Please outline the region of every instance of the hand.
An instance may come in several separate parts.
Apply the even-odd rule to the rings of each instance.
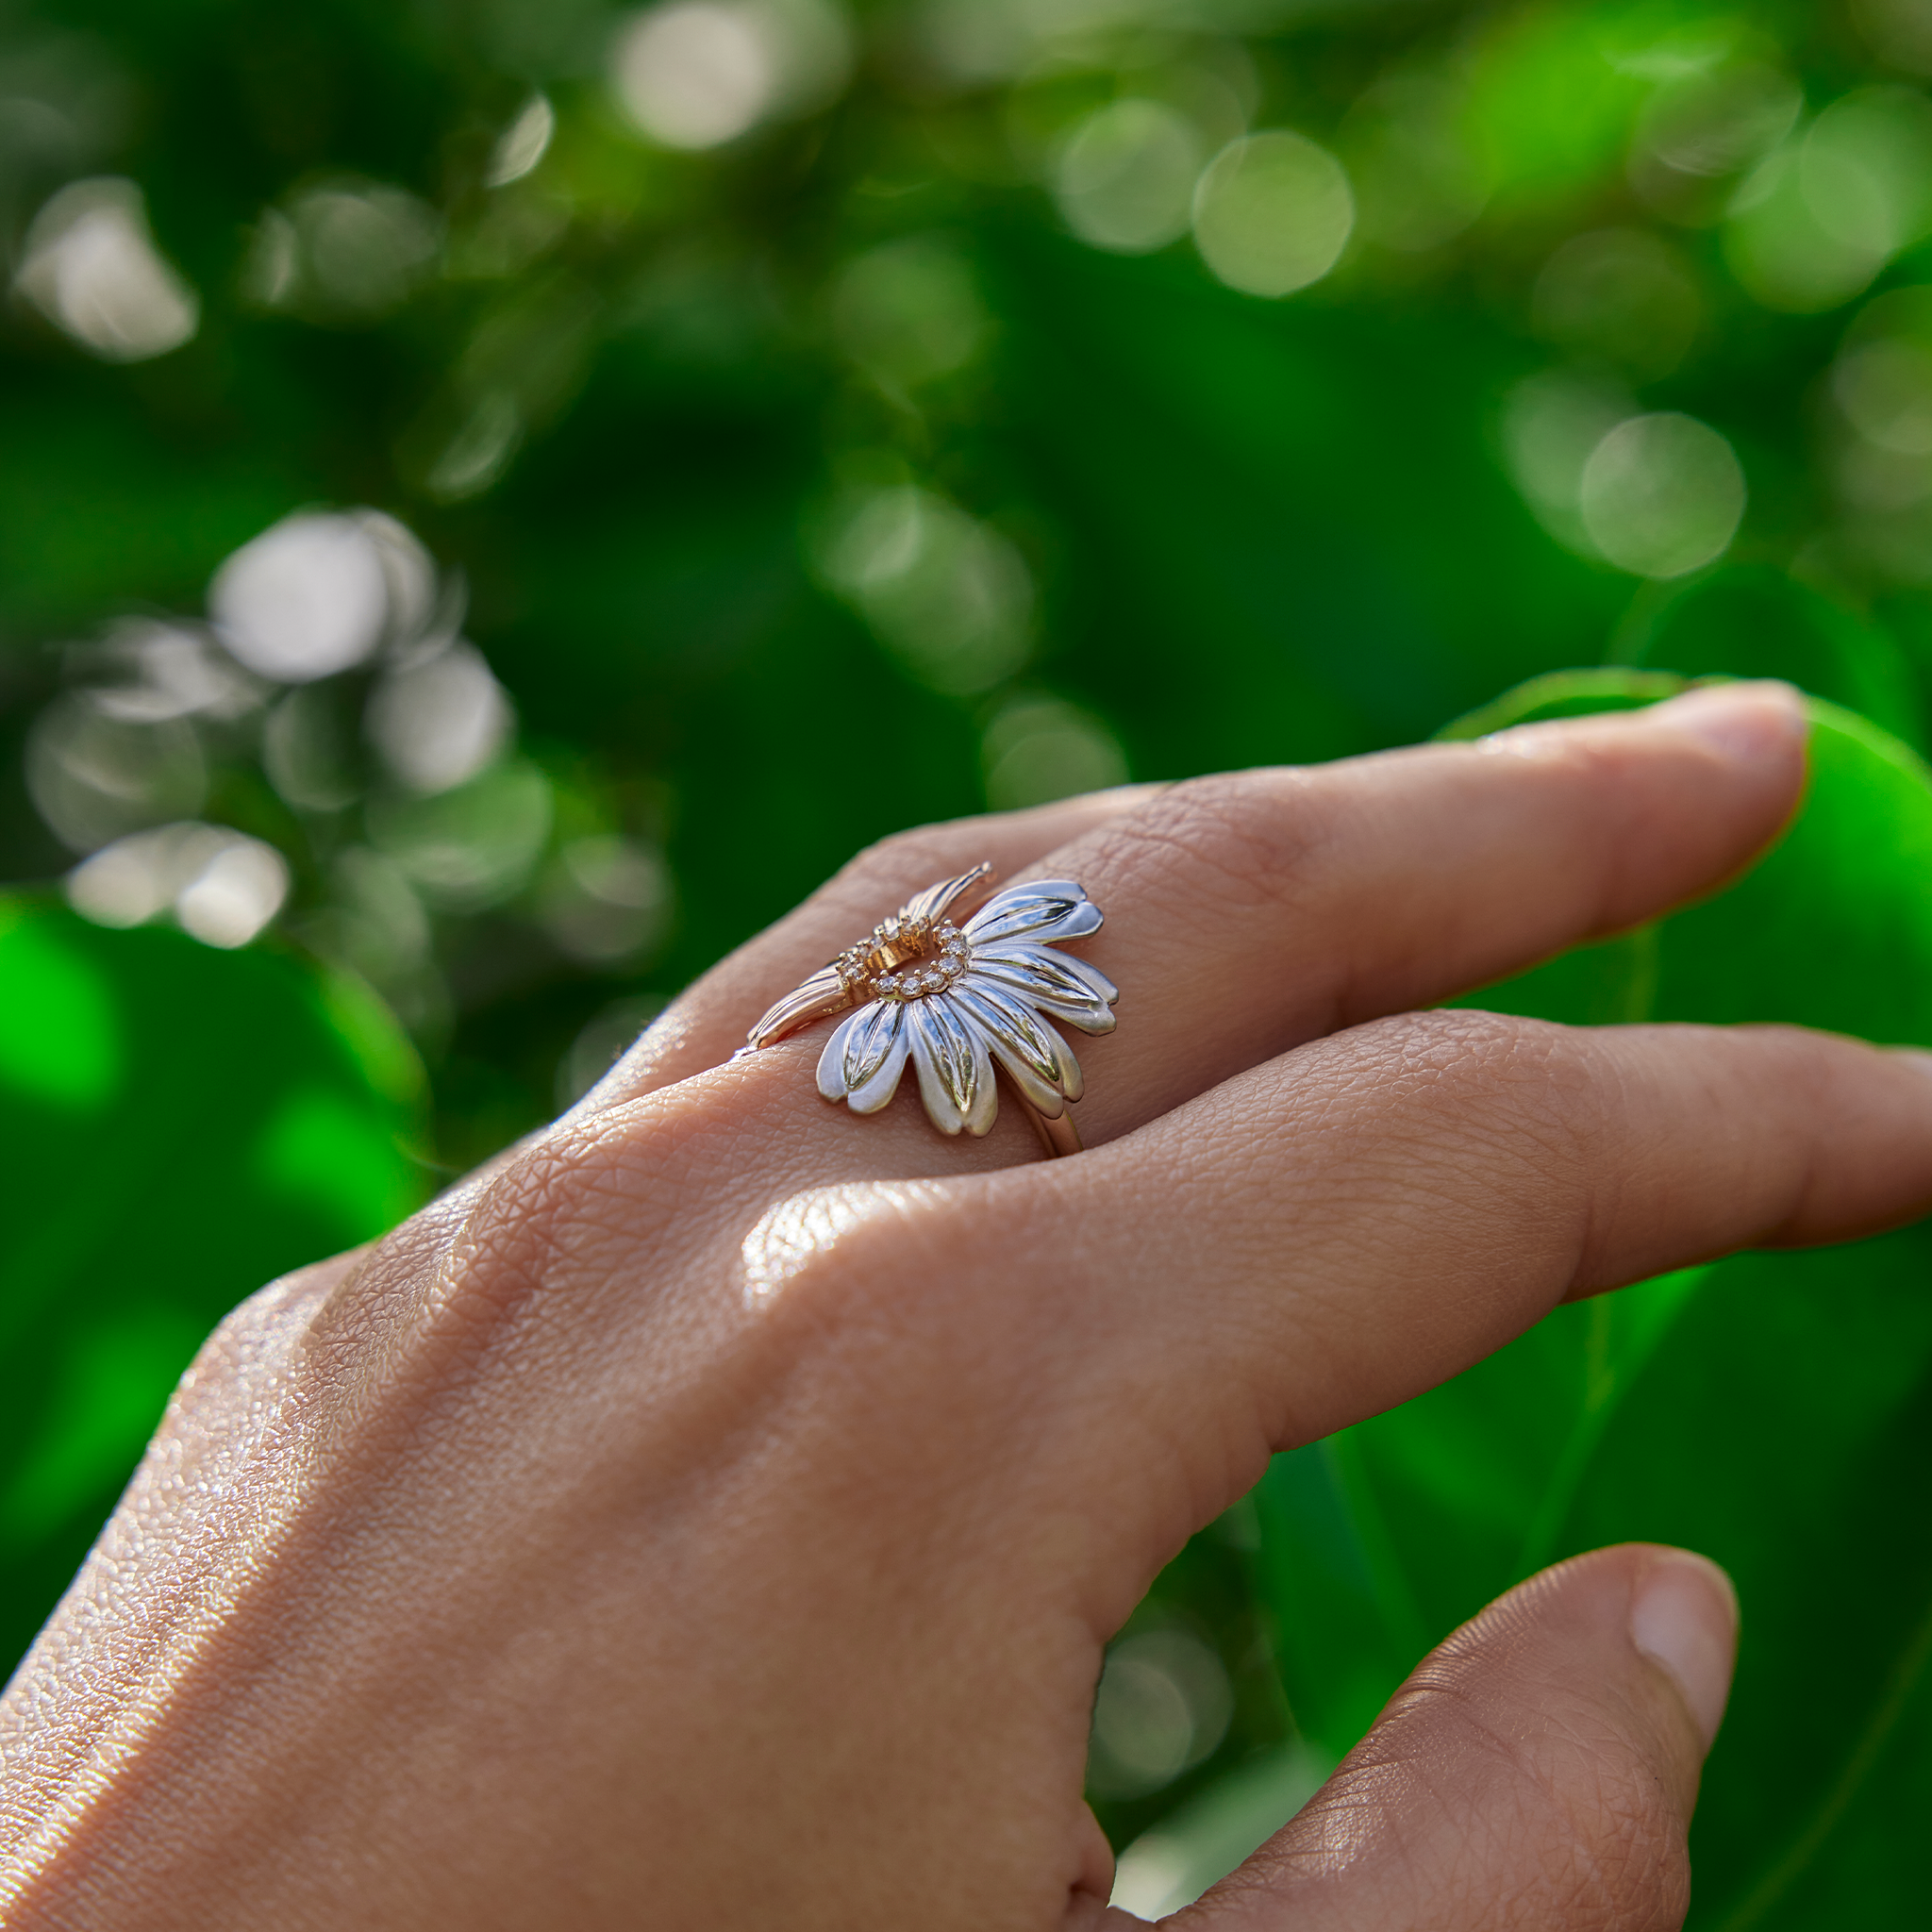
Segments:
[[[1249,1489],[1269,1456],[1402,1401],[1497,1348],[1558,1303],[1745,1244],[1860,1236],[1932,1207],[1932,1077],[1917,1058],[1789,1029],[1566,1028],[1474,1013],[1411,1010],[1708,890],[1776,833],[1802,786],[1802,718],[1780,687],[1728,687],[1651,710],[1338,764],[1119,793],[891,840],[692,989],[595,1093],[556,1127],[374,1246],[265,1290],[222,1327],[190,1374],[123,1507],[7,1698],[0,1892],[8,1928],[769,1928],[1112,1926],[1108,1852],[1080,1797],[1087,1723],[1103,1645],[1183,1540]],[[1686,1900],[1685,1826],[1727,1686],[1735,1619],[1723,1577],[1687,1554],[1635,1546],[1587,1557],[1524,1585],[1424,1662],[1367,1740],[1273,1846],[1174,1924],[1208,1928],[1675,1924]],[[811,1079],[821,1034],[720,1065],[763,1006],[913,890],[979,859],[1080,878],[1108,917],[1084,953],[1124,988],[1118,1034],[1086,1042],[1085,1156],[1042,1163],[1011,1105],[986,1142],[941,1141],[909,1094],[872,1121],[823,1104]]]

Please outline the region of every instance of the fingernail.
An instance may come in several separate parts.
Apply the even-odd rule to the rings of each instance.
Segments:
[[[1785,753],[1803,742],[1809,729],[1801,694],[1790,685],[1773,679],[1699,687],[1657,705],[1642,715],[1656,722],[1664,722],[1739,763],[1757,763]]]
[[[1634,1647],[1663,1668],[1674,1681],[1707,1749],[1716,1735],[1726,1703],[1733,1672],[1738,1624],[1737,1598],[1727,1574],[1715,1564],[1689,1552],[1672,1552],[1656,1561],[1639,1585],[1631,1606],[1629,1626]]]

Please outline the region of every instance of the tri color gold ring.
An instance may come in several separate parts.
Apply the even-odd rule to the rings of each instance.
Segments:
[[[995,1122],[999,1102],[996,1073],[1004,1074],[1049,1155],[1077,1153],[1082,1143],[1069,1109],[1084,1091],[1080,1067],[1055,1021],[1098,1036],[1114,1029],[1118,991],[1103,973],[1050,944],[1088,937],[1102,925],[1102,913],[1077,883],[1063,879],[1033,881],[998,891],[960,923],[954,912],[991,882],[992,867],[986,863],[924,890],[772,1008],[751,1030],[741,1054],[761,1050],[824,1018],[845,1012],[821,1055],[817,1075],[820,1094],[860,1114],[877,1113],[892,1100],[909,1058],[927,1116],[943,1134],[984,1136]]]

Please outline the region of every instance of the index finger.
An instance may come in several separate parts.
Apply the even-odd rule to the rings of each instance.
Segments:
[[[1089,1158],[907,1189],[854,1191],[816,1211],[850,1232],[800,1263],[799,1278],[862,1282],[867,1302],[920,1283],[919,1344],[898,1366],[997,1416],[994,1436],[1023,1433],[1028,1459],[1060,1472],[1096,1523],[1141,1525],[1149,1562],[1246,1491],[1271,1453],[1315,1440],[1424,1391],[1507,1343],[1567,1296],[1591,1293],[1753,1245],[1850,1241],[1932,1210],[1932,1058],[1789,1027],[1578,1027],[1458,1010],[1386,1020],[1310,1045],[1254,1071]]]

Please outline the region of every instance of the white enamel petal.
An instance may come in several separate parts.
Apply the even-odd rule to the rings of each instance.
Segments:
[[[1076,882],[1066,880],[1031,881],[998,892],[965,924],[964,931],[974,943],[989,943],[1024,936],[1037,941],[1079,938],[1098,930],[1103,923],[1101,912]]]
[[[908,1015],[913,1063],[918,1074],[922,1097],[930,1120],[944,1133],[955,1136],[964,1127],[980,1136],[990,1128],[998,1104],[990,1053],[982,1032],[964,1019],[943,995],[915,1002]]]
[[[817,1070],[817,1085],[822,1097],[830,1102],[843,1101],[848,1094],[843,1073],[846,1041],[854,1027],[873,1014],[877,1007],[874,1003],[861,1008],[840,1024],[831,1034],[822,1054]]]
[[[1048,1118],[1058,1117],[1064,1100],[1078,1100],[1084,1088],[1078,1064],[1069,1046],[1050,1022],[1009,990],[970,974],[955,987],[952,998],[964,1016],[981,1027],[991,1050],[1028,1099]]]
[[[1120,995],[1107,976],[1086,962],[1046,946],[1010,940],[991,946],[974,946],[972,970],[1020,992],[1028,1003],[1093,1035],[1112,1031],[1117,1021],[1109,1007]]]
[[[857,1113],[875,1112],[892,1099],[909,1050],[905,1023],[905,1008],[900,1002],[874,1002],[856,1012],[836,1030],[821,1058],[818,1079],[820,1092],[830,1101],[845,1098]]]

